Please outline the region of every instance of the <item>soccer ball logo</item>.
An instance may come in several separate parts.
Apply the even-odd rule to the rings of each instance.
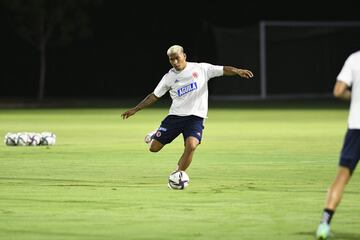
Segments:
[[[176,171],[172,173],[171,173],[168,179],[168,187],[171,189],[178,190],[182,190],[186,188],[189,184],[190,179],[189,178],[188,174],[184,171]]]

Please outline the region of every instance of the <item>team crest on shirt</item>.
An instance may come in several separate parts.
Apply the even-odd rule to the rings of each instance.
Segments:
[[[177,90],[178,95],[179,97],[184,95],[188,93],[197,89],[197,83],[195,82],[193,82],[188,85],[182,87]]]
[[[193,72],[192,75],[194,79],[198,78],[198,73],[197,72]]]

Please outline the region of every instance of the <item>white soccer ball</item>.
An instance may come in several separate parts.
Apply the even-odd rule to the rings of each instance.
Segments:
[[[186,188],[189,184],[190,181],[189,176],[185,171],[176,171],[172,173],[171,173],[168,179],[168,184],[169,188],[176,190],[182,190]]]
[[[29,145],[32,146],[36,146],[40,145],[42,137],[41,134],[37,133],[29,133]]]
[[[18,134],[14,133],[7,133],[5,136],[5,137],[4,141],[7,146],[16,146],[18,141]]]
[[[41,135],[41,143],[39,144],[44,145],[54,145],[56,141],[56,135],[54,133],[50,132],[42,132]]]
[[[27,133],[23,132],[22,133],[18,133],[17,144],[19,146],[25,146],[29,145],[30,141],[29,135]]]

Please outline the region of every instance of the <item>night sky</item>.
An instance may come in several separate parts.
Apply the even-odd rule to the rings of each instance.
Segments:
[[[92,35],[85,39],[77,39],[67,46],[61,47],[47,47],[47,75],[45,96],[50,97],[91,97],[114,98],[138,98],[152,91],[164,73],[170,69],[166,54],[168,46],[175,44],[180,44],[184,46],[188,56],[188,60],[198,60],[218,63],[214,47],[214,40],[210,30],[214,27],[231,28],[240,28],[257,25],[260,20],[290,20],[339,21],[360,20],[360,15],[355,6],[355,1],[270,1],[263,3],[265,1],[166,1],[162,2],[150,1],[131,1],[103,0],[101,4],[89,12],[91,21]],[[1,56],[0,97],[35,97],[37,93],[39,69],[39,58],[37,50],[15,34],[11,26],[6,19],[2,17],[0,25],[1,32],[0,47]],[[1,16],[5,13],[5,9],[0,9]]]

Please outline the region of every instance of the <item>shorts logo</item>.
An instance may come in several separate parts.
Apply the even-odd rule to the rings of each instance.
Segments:
[[[160,137],[161,136],[161,132],[159,131],[157,131],[155,135],[157,136],[155,137]]]
[[[179,97],[183,95],[188,93],[197,89],[197,83],[195,82],[194,82],[190,83],[190,84],[180,88],[180,89],[177,90],[178,95]]]

